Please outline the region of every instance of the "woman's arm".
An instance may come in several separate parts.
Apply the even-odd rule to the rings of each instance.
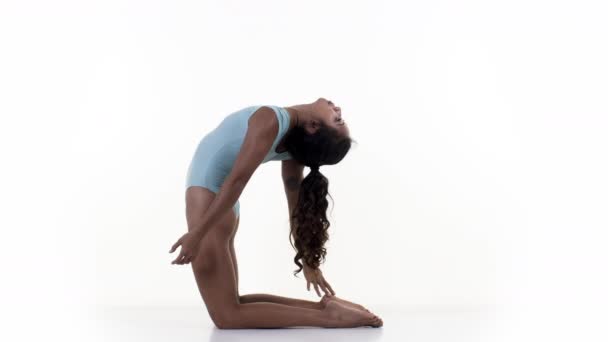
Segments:
[[[282,176],[284,187],[285,192],[288,204],[288,209],[290,221],[291,223],[291,215],[297,203],[300,185],[302,181],[303,177],[303,173],[304,165],[301,164],[294,159],[282,160]]]
[[[173,263],[182,264],[192,261],[198,251],[198,244],[217,224],[220,218],[228,211],[232,209],[254,172],[261,163],[271,148],[278,133],[278,121],[273,108],[262,106],[249,118],[247,132],[235,162],[229,174],[224,181],[217,195],[201,219],[194,227],[174,244],[169,252],[173,252],[178,246],[182,246],[180,253]]]

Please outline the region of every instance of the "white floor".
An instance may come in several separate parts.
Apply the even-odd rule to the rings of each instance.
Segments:
[[[269,342],[278,341],[334,342],[345,340],[350,342],[365,341],[492,341],[500,340],[496,334],[496,320],[491,313],[478,311],[442,310],[405,310],[376,308],[374,311],[383,318],[384,326],[380,328],[328,329],[307,327],[283,329],[255,329],[221,330],[214,327],[204,308],[114,308],[101,311],[97,320],[99,337],[104,340],[117,341],[192,341],[229,342],[238,341]]]

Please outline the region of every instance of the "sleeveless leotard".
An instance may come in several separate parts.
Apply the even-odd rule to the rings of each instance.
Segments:
[[[270,149],[262,162],[292,159],[291,154],[287,151],[280,153],[274,152],[277,146],[289,128],[290,116],[285,108],[274,105],[256,105],[243,108],[226,116],[216,128],[204,136],[200,141],[188,168],[186,179],[186,189],[191,186],[200,186],[208,189],[217,194],[225,179],[231,170],[239,152],[247,131],[249,118],[256,110],[263,106],[272,108],[277,116],[279,128],[278,133]],[[240,210],[240,204],[238,199],[233,208],[238,218]]]

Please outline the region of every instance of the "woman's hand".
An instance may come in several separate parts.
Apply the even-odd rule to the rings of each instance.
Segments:
[[[174,261],[172,261],[172,264],[186,264],[194,260],[199,250],[200,236],[192,231],[191,232],[185,233],[170,249],[169,253],[173,253],[177,248],[177,247],[181,245],[180,253]]]
[[[324,279],[323,275],[320,269],[318,268],[315,269],[311,268],[304,262],[303,265],[303,269],[304,275],[307,281],[307,290],[310,291],[310,284],[312,283],[319,297],[321,297],[321,294],[319,290],[319,286],[326,294],[331,295],[335,295],[335,293],[328,282]]]

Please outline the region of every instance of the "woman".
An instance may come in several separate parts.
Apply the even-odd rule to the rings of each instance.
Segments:
[[[171,254],[181,245],[180,253],[172,264],[191,264],[199,290],[214,324],[219,328],[274,328],[298,326],[338,327],[382,326],[382,320],[362,306],[337,297],[319,268],[320,264],[326,253],[324,246],[329,225],[326,215],[328,181],[319,170],[319,166],[339,163],[350,149],[351,141],[348,128],[341,116],[341,109],[323,97],[314,102],[287,107],[271,106],[250,106],[228,115],[216,128],[201,140],[188,169],[185,200],[188,231],[170,249]],[[308,291],[312,283],[319,297],[321,288],[325,293],[319,302],[262,294],[238,295],[238,268],[233,244],[239,221],[239,197],[248,181],[258,166],[270,160],[282,160],[282,175],[289,207],[292,245],[297,251],[294,261],[299,268],[294,274],[304,270]],[[303,166],[309,166],[311,171],[304,179]]]

